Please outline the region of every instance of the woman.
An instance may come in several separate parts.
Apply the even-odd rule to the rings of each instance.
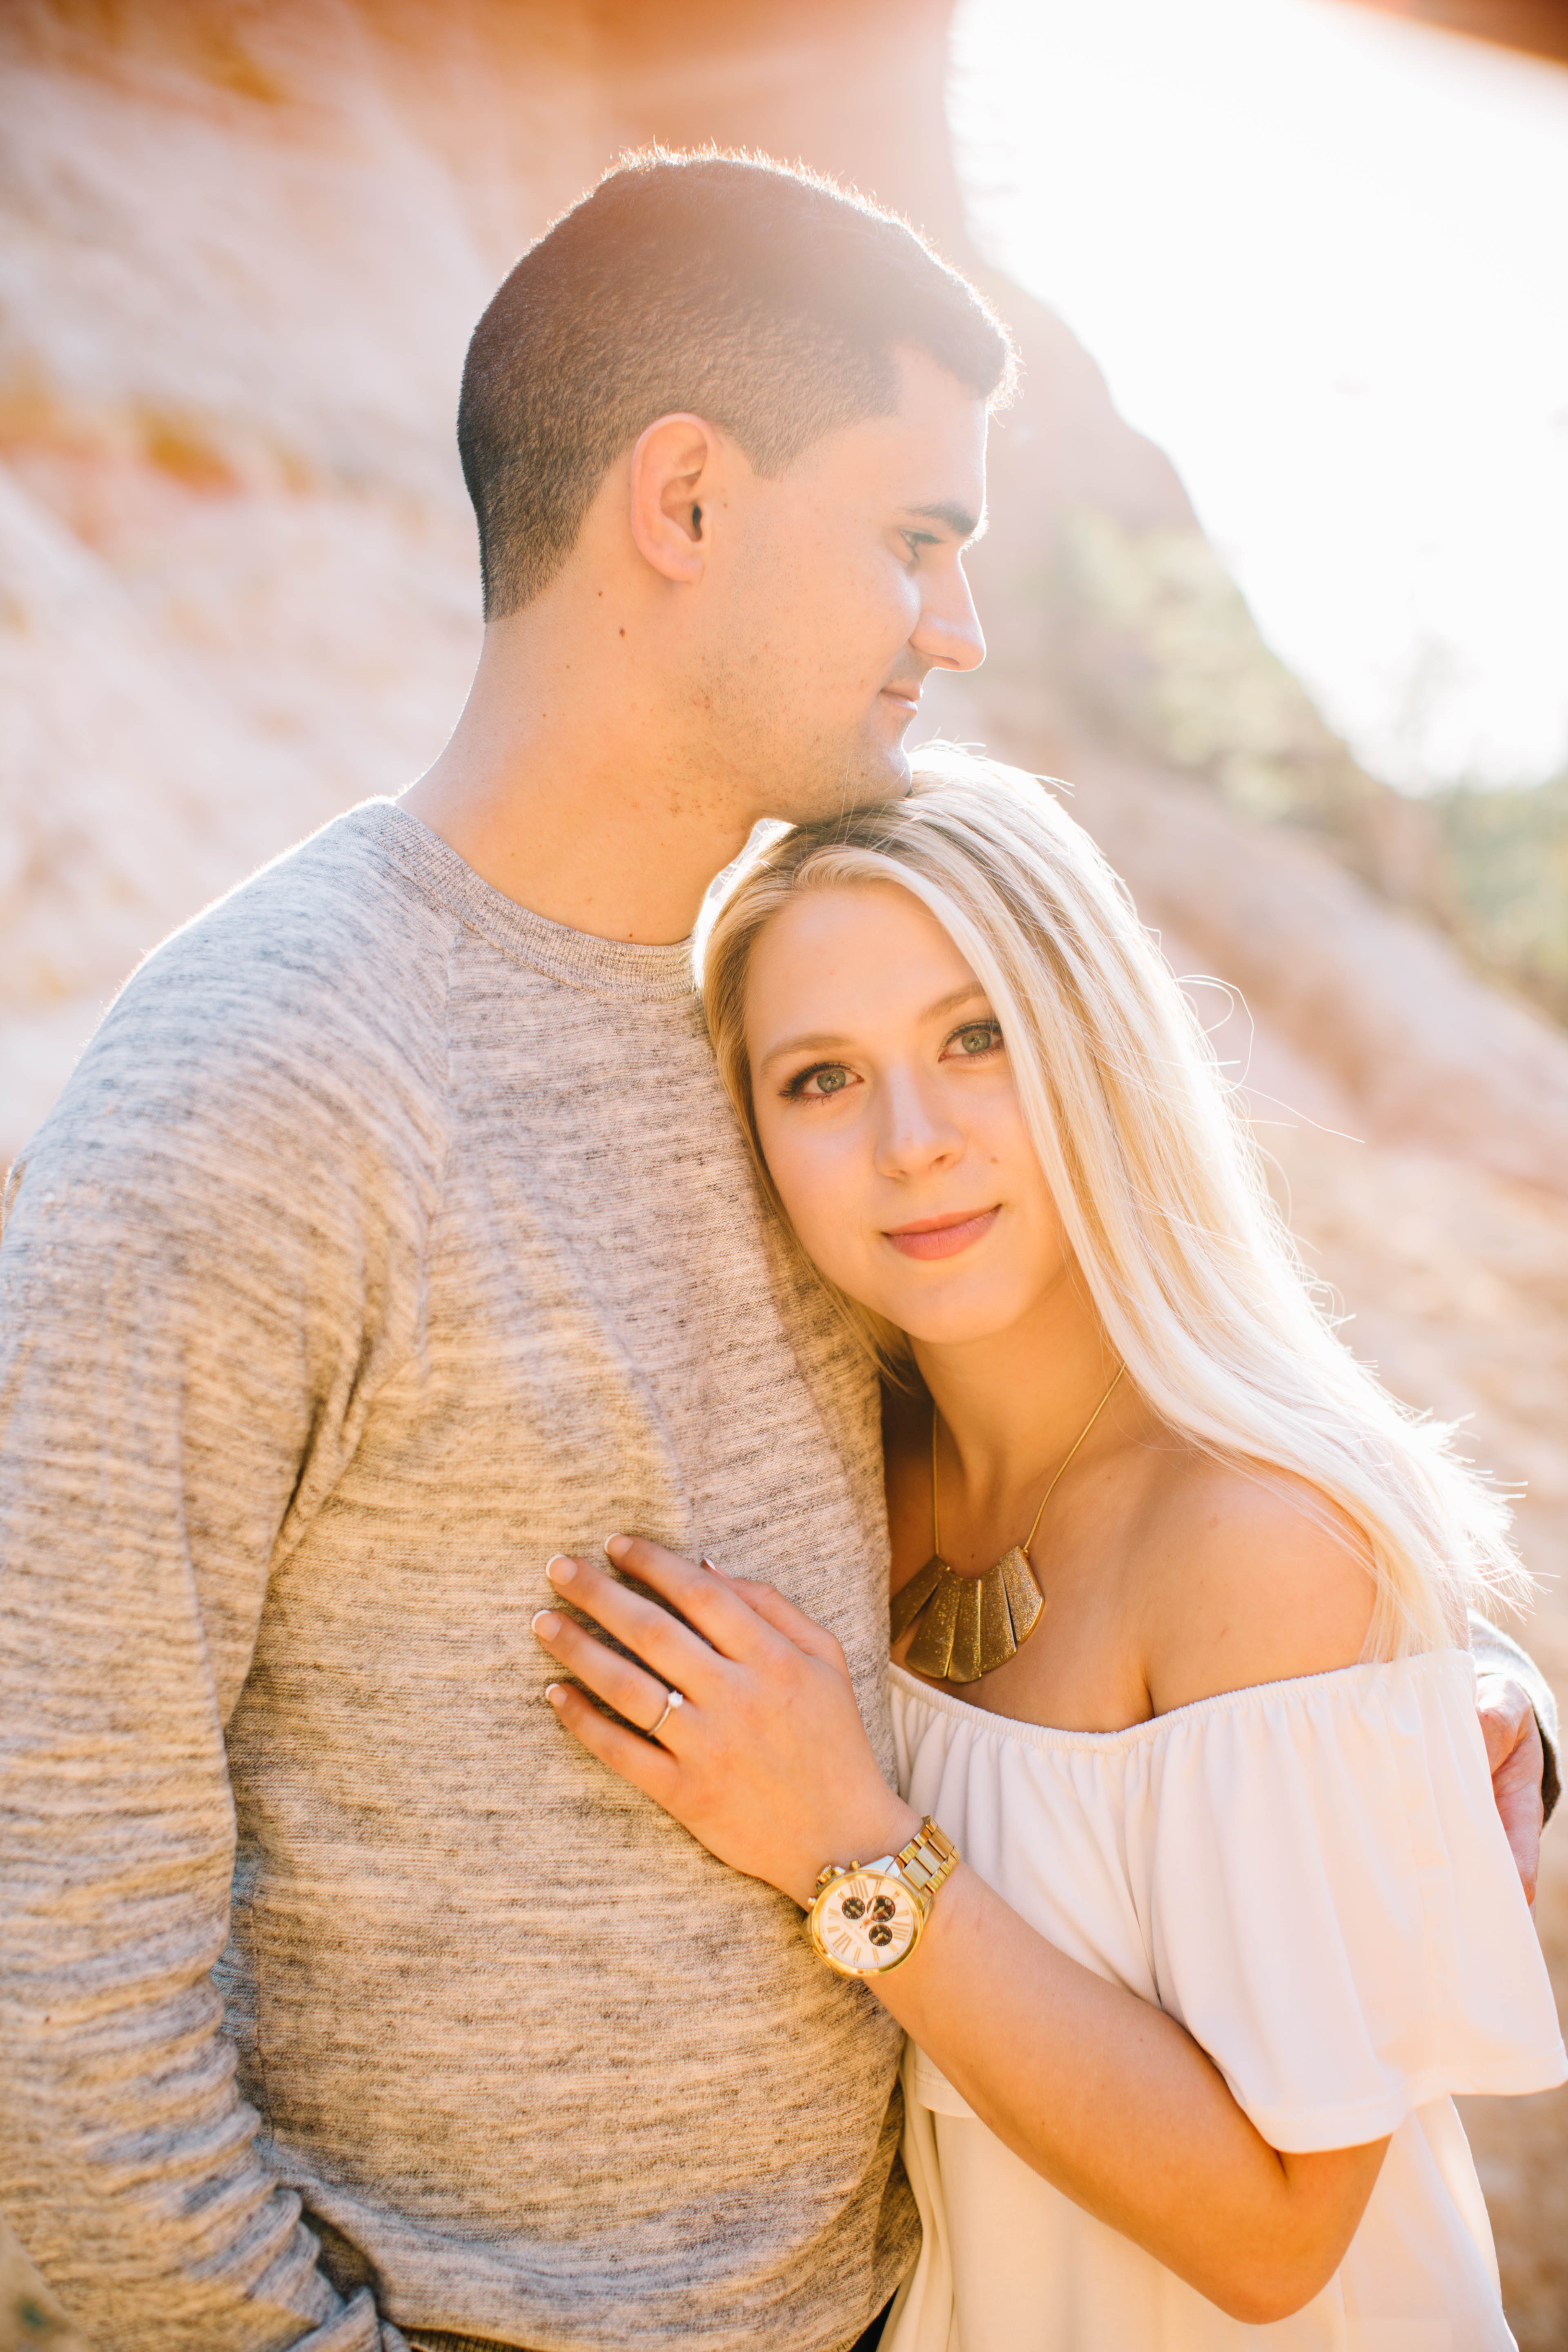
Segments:
[[[1345,1353],[1312,1300],[1203,1034],[1113,875],[1051,796],[1031,780],[951,753],[928,759],[907,803],[770,843],[735,880],[707,940],[703,986],[717,1054],[771,1195],[816,1272],[887,1372],[897,1799],[879,1776],[835,1643],[777,1595],[617,1537],[605,1549],[688,1622],[586,1562],[552,1562],[556,1587],[635,1655],[618,1655],[555,1611],[536,1621],[549,1652],[648,1740],[565,1685],[551,1686],[563,1722],[729,1863],[794,1895],[826,1960],[863,1979],[908,2030],[906,2158],[924,2220],[924,2250],[882,2339],[893,2352],[1194,2352],[1255,2339],[1294,2348],[1509,2346],[1484,2209],[1450,2094],[1538,2090],[1568,2073],[1530,1919],[1492,1805],[1463,1625],[1470,1599],[1517,1579],[1498,1501]]]

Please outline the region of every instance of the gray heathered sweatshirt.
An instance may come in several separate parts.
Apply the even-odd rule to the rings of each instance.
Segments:
[[[849,2343],[893,2288],[913,2252],[913,2206],[896,2164],[898,2030],[868,1993],[821,1969],[791,1902],[730,1871],[578,1748],[541,1697],[551,1666],[529,1633],[548,1556],[627,1528],[773,1581],[840,1638],[885,1764],[886,1551],[873,1385],[773,1244],[708,1049],[684,949],[619,946],[555,928],[494,892],[405,811],[377,802],[340,820],[174,937],[127,987],[12,1181],[0,1265],[0,2210],[101,2352],[396,2352],[400,2326],[446,2328],[527,2347],[806,2352]]]

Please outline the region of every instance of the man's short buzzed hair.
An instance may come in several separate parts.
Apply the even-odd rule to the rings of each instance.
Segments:
[[[1007,333],[978,292],[900,220],[813,175],[749,157],[649,152],[626,159],[517,263],[479,320],[467,357],[458,416],[459,454],[479,522],[486,620],[502,618],[535,598],[567,557],[606,469],[662,414],[693,411],[732,437],[759,473],[777,477],[820,436],[899,406],[898,345],[921,349],[976,397],[995,404],[1012,387],[1016,358]]]

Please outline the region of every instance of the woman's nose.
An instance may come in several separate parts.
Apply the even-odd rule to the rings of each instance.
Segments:
[[[900,1177],[920,1173],[963,1155],[963,1135],[917,1082],[893,1080],[883,1087],[883,1111],[876,1145],[876,1169],[879,1175]]]

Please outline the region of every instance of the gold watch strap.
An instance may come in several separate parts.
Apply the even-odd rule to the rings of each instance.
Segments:
[[[960,1851],[931,1816],[927,1816],[917,1832],[894,1858],[904,1879],[927,1906],[961,1859]]]

